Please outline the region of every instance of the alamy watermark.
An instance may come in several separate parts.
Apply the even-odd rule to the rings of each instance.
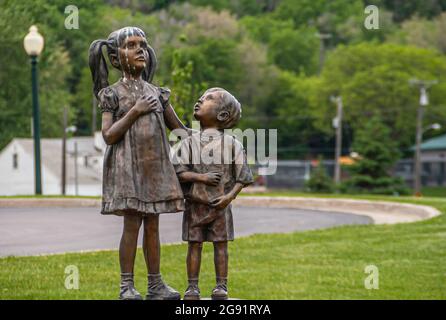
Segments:
[[[205,130],[203,133],[195,129],[199,127],[199,121],[193,121],[192,126],[194,132],[191,136],[190,131],[182,129],[174,129],[169,136],[169,141],[175,144],[171,150],[171,160],[174,165],[183,164],[203,164],[207,165],[216,164],[242,164],[245,158],[242,154],[246,153],[247,164],[256,164],[259,166],[258,171],[259,175],[271,175],[275,174],[277,167],[277,129],[253,129],[249,128],[244,130],[239,129],[211,130]],[[242,145],[242,141],[246,141],[246,149]],[[207,141],[204,146],[200,141]]]
[[[75,29],[79,29],[79,10],[77,6],[73,5],[69,5],[65,7],[65,9],[64,13],[69,15],[65,18],[65,20],[64,24],[66,29],[71,30]]]
[[[79,288],[79,276],[80,278],[78,266],[74,265],[68,265],[65,269],[65,271],[64,271],[66,275],[64,285],[67,290],[78,290]]]
[[[364,287],[368,290],[373,290],[371,289],[378,290],[379,288],[379,270],[377,266],[373,265],[367,265],[364,270],[364,273],[368,274],[364,281]]]
[[[367,15],[364,21],[364,27],[368,30],[375,30],[380,29],[379,12],[379,8],[375,5],[370,5],[365,8],[364,13]]]

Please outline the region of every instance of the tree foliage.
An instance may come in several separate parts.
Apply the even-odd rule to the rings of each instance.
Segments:
[[[446,114],[443,102],[446,98],[445,82],[446,62],[445,58],[435,51],[413,47],[388,44],[377,45],[364,43],[353,46],[341,46],[334,51],[329,58],[321,78],[321,83],[316,95],[312,98],[312,109],[316,118],[317,127],[323,130],[330,130],[327,125],[335,113],[335,108],[329,102],[330,95],[342,95],[345,104],[344,120],[355,130],[359,129],[372,116],[379,116],[382,122],[391,129],[391,138],[399,142],[399,147],[405,148],[411,145],[414,139],[416,111],[419,99],[419,89],[409,86],[409,80],[413,78],[426,79],[436,79],[442,82],[430,90],[431,96],[431,104],[428,109],[426,121],[435,118],[444,118]]]
[[[379,0],[365,0],[365,4],[373,4],[385,7],[393,12],[393,17],[396,22],[401,22],[405,20],[409,19],[415,15],[418,15],[427,18],[432,18],[440,14],[446,10],[446,0]]]
[[[70,106],[70,123],[78,127],[78,135],[91,135],[92,107],[91,77],[88,67],[88,47],[93,40],[107,37],[111,31],[129,25],[137,25],[144,30],[158,57],[158,69],[155,75],[155,84],[171,87],[173,103],[179,114],[190,120],[193,103],[207,87],[218,86],[231,91],[243,105],[242,128],[278,128],[279,158],[313,158],[320,154],[332,158],[334,149],[334,131],[330,125],[336,109],[329,99],[330,95],[342,95],[345,106],[344,137],[344,153],[349,151],[358,131],[371,116],[378,116],[390,130],[390,135],[400,150],[406,150],[414,140],[414,126],[419,93],[408,85],[409,78],[437,79],[442,82],[430,90],[431,103],[426,112],[425,123],[442,122],[446,115],[444,74],[446,70],[444,30],[446,0],[421,1],[373,0],[280,0],[209,0],[106,0],[100,1],[78,0],[75,4],[79,9],[80,30],[68,30],[64,28],[66,1],[58,0],[13,1],[3,0],[0,4],[0,34],[3,40],[0,75],[0,149],[14,137],[30,137],[31,99],[30,66],[23,48],[23,38],[31,24],[37,24],[45,39],[45,48],[39,60],[42,130],[43,137],[60,137],[63,106]],[[364,6],[375,3],[380,8],[380,30],[364,29]],[[327,59],[322,75],[316,75],[319,65],[320,43],[316,33],[331,33],[332,38],[325,42]],[[110,82],[116,81],[120,74],[110,67]]]
[[[322,161],[322,157],[319,157],[318,163],[313,170],[312,168],[310,179],[305,183],[305,187],[308,192],[317,193],[331,193],[335,190],[332,178],[328,175]]]
[[[343,190],[349,193],[388,194],[407,194],[408,192],[402,179],[391,176],[390,171],[395,162],[399,159],[399,151],[395,142],[391,136],[389,128],[385,126],[379,117],[375,116],[368,121],[364,123],[362,128],[357,132],[353,146],[353,150],[359,155],[359,159],[352,165],[348,167],[351,177],[343,184]]]

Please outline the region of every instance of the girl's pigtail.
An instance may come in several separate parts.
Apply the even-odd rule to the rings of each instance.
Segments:
[[[106,61],[102,52],[102,46],[107,45],[107,40],[94,40],[90,46],[89,51],[89,64],[92,75],[92,78],[94,86],[93,91],[97,99],[98,98],[98,94],[100,90],[109,86],[108,79],[108,70]]]
[[[149,46],[147,46],[147,48],[149,56],[149,62],[143,72],[142,75],[143,80],[147,81],[147,82],[151,83],[153,79],[157,64],[157,60],[155,52],[153,48]]]

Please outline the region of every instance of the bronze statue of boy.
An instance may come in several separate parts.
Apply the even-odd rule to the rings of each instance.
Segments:
[[[182,236],[184,241],[188,241],[187,267],[188,285],[184,296],[185,300],[200,300],[200,291],[198,285],[202,246],[204,241],[213,242],[214,248],[214,258],[216,277],[216,286],[212,292],[211,298],[217,300],[228,299],[227,279],[228,273],[228,241],[234,240],[234,234],[231,204],[243,187],[253,182],[253,176],[247,164],[246,154],[241,143],[232,136],[224,133],[224,129],[229,129],[235,127],[241,116],[241,106],[237,99],[226,90],[219,88],[211,88],[204,93],[194,106],[194,116],[200,123],[200,132],[195,133],[181,141],[173,159],[176,172],[182,185],[186,200],[183,218]]]

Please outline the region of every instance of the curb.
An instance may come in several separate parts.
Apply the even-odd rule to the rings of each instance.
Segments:
[[[435,208],[428,206],[403,203],[379,201],[344,199],[313,198],[299,197],[253,197],[247,196],[245,197],[240,197],[235,200],[234,204],[241,206],[279,208],[288,208],[303,209],[330,212],[337,212],[361,215],[370,217],[374,222],[374,224],[390,224],[414,222],[434,218],[442,213]]]
[[[329,212],[337,212],[361,215],[370,217],[376,224],[390,224],[414,222],[433,218],[442,214],[436,209],[429,206],[393,202],[364,200],[320,198],[291,197],[242,196],[234,200],[234,206],[279,208],[302,209]],[[11,199],[0,199],[0,208],[41,207],[101,207],[101,199],[57,198],[47,198],[43,199],[27,198],[13,198]]]
[[[101,207],[101,199],[67,198],[7,198],[5,199],[0,199],[0,208],[18,208],[41,207]]]

